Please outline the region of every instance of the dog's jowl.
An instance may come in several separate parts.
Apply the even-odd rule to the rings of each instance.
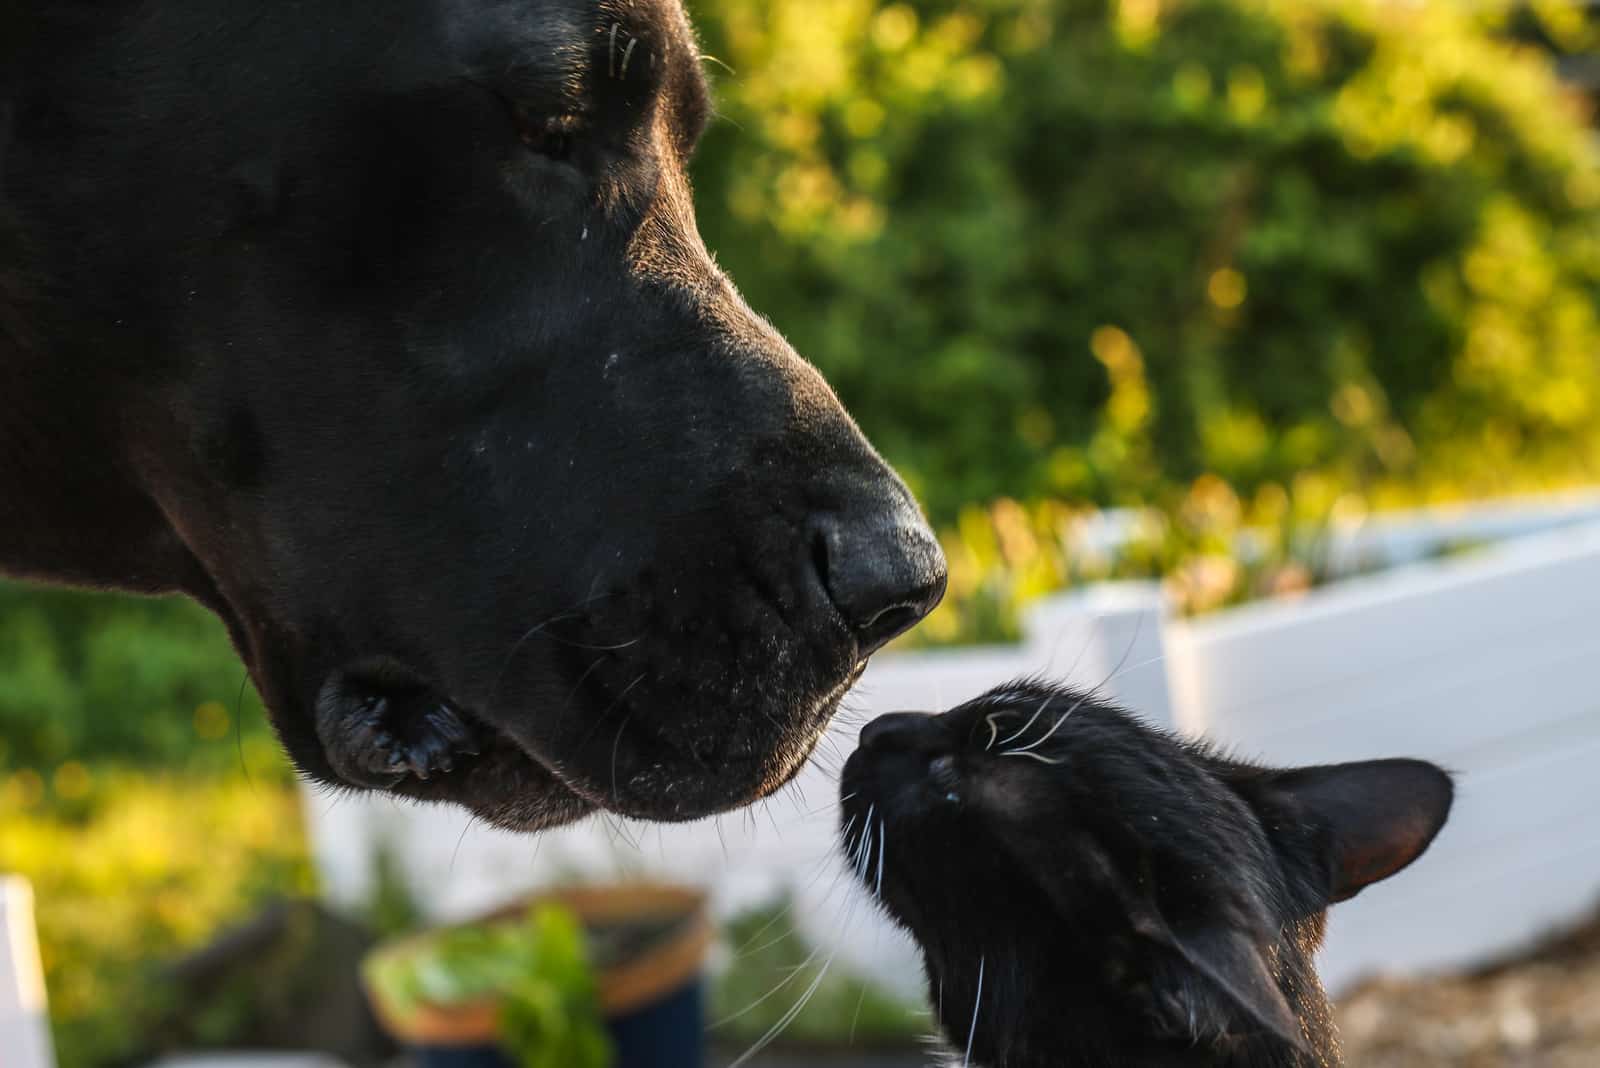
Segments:
[[[225,619],[291,755],[316,779],[462,803],[504,826],[547,826],[598,807],[655,819],[691,818],[746,802],[784,783],[801,765],[866,656],[929,611],[944,589],[943,560],[910,495],[858,432],[825,383],[738,295],[698,239],[685,167],[711,111],[695,41],[678,0],[361,0],[332,4],[197,0],[21,0],[0,10],[0,568],[20,576],[197,597]]]

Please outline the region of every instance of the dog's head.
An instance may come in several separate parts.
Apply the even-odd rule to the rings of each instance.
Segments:
[[[115,450],[196,567],[179,581],[227,619],[292,757],[314,779],[357,785],[327,741],[386,698],[448,709],[474,740],[427,778],[400,776],[386,786],[416,797],[457,801],[506,826],[544,826],[598,807],[649,818],[693,818],[754,799],[796,772],[867,655],[929,611],[944,588],[943,560],[906,489],[869,446],[818,374],[740,299],[697,235],[685,166],[712,111],[694,39],[678,0],[368,0],[342,4],[81,4],[61,0],[20,80],[7,173],[11,201],[54,284],[77,301],[77,363],[85,391],[116,381]]]

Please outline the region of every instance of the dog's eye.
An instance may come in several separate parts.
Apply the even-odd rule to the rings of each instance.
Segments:
[[[539,128],[524,126],[519,129],[519,137],[530,150],[556,161],[564,161],[571,156],[573,136],[572,131],[556,128]]]
[[[578,130],[577,120],[570,117],[551,119],[534,117],[513,103],[510,108],[515,127],[519,138],[528,149],[549,159],[560,162],[567,161],[572,155]]]

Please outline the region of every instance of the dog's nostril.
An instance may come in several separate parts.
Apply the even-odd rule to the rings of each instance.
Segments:
[[[942,598],[946,581],[945,560],[936,539],[913,508],[901,501],[888,508],[855,518],[828,513],[815,519],[810,544],[811,564],[824,590],[856,637],[860,657],[866,657],[920,621]]]
[[[907,631],[924,617],[926,610],[915,604],[894,605],[879,613],[872,621],[857,630],[863,646],[874,650],[886,644],[895,637]]]

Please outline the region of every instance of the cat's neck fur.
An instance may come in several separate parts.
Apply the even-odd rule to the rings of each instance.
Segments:
[[[1175,1044],[1154,1039],[1135,1016],[1125,1015],[1117,1003],[1115,957],[1107,958],[1103,972],[1086,959],[1047,937],[1018,948],[1008,961],[982,957],[983,989],[979,991],[977,966],[958,969],[929,962],[931,1003],[952,1046],[939,1064],[967,1068],[1337,1068],[1344,1064],[1331,1009],[1311,961],[1325,925],[1321,913],[1284,930],[1275,949],[1278,987],[1301,1023],[1305,1044],[1298,1050],[1270,1033],[1238,1035],[1220,1044],[1205,1038],[1194,1044]],[[967,1052],[963,1046],[974,1019],[974,1005],[980,1034],[1006,1035],[1013,1044],[1001,1049]],[[1095,1026],[1081,1026],[1084,1013],[1095,1016]]]

